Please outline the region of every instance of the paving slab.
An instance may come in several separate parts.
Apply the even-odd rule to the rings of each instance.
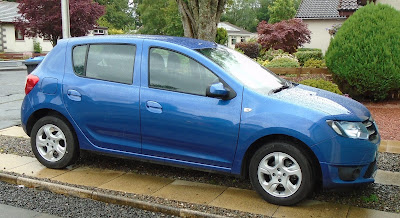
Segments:
[[[383,184],[388,185],[393,185],[400,186],[400,173],[398,172],[394,172],[388,171],[378,170],[376,175],[375,178],[375,183]]]
[[[66,169],[51,169],[46,167],[36,160],[27,164],[11,169],[10,171],[20,174],[39,178],[46,178],[50,179],[63,174],[71,170],[71,167],[70,167]]]
[[[179,180],[175,180],[175,181],[164,187],[158,191],[152,194],[154,196],[169,199],[187,202],[194,203],[203,204],[207,204],[215,199],[224,192],[227,187],[208,184]]]
[[[280,206],[277,210],[273,215],[273,217],[294,217],[299,218],[308,217],[331,218],[333,217],[338,218],[346,218],[347,214],[349,210],[350,206],[346,205],[337,204],[317,201],[311,200],[307,200],[302,202],[297,205],[288,207],[289,206]]]
[[[124,172],[108,170],[104,169],[84,167],[80,167],[53,178],[53,180],[71,184],[87,186],[92,187],[98,187],[124,174]]]
[[[400,141],[392,140],[382,140],[379,148],[377,149],[381,152],[384,152],[400,154]]]
[[[127,173],[99,186],[99,188],[130,193],[149,195],[154,193],[174,181],[173,179],[158,177],[146,175],[142,175],[131,173]]]
[[[220,207],[234,210],[238,210],[247,212],[251,213],[260,214],[268,216],[272,216],[278,208],[279,206],[268,203],[261,198],[255,191],[228,187],[222,194],[212,201],[209,205],[217,207]]]
[[[36,159],[31,157],[21,156],[10,154],[4,154],[0,153],[0,170],[7,171],[9,171],[13,169],[14,168],[30,163],[36,161]]]
[[[18,126],[13,126],[8,128],[0,130],[0,135],[16,137],[31,138],[23,131],[22,127]]]
[[[350,207],[349,212],[347,218],[400,218],[400,214],[392,213],[376,210],[362,208],[354,207]]]

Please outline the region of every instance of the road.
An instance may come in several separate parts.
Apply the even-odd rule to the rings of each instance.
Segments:
[[[22,70],[14,71],[8,70],[10,71],[0,71],[0,88],[1,86],[0,93],[0,129],[6,128],[12,126],[20,124],[20,110],[21,104],[25,94],[24,93],[25,83],[27,74],[26,70]]]

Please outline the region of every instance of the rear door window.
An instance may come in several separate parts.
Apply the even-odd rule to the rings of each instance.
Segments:
[[[105,80],[108,81],[128,84],[132,84],[136,49],[136,46],[132,45],[110,44],[95,44],[91,45],[83,45],[74,47],[73,52],[73,60],[74,70],[77,75],[95,79]]]

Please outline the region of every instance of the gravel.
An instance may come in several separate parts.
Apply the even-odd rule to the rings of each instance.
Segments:
[[[391,101],[378,103],[372,103],[370,102],[364,103],[370,111],[378,126],[378,128],[383,139],[390,140],[400,140],[400,100],[395,100]]]
[[[117,158],[99,155],[87,152],[82,152],[81,157],[74,167],[84,166],[138,173],[138,174],[158,176],[167,178],[206,183],[246,189],[251,189],[250,182],[246,179],[241,179],[228,175],[224,175],[193,170],[160,165],[127,159]],[[391,212],[399,213],[400,207],[400,186],[376,184],[370,184],[345,190],[335,190],[335,192],[318,190],[312,195],[311,199],[337,203]],[[194,204],[147,196],[115,192],[111,191],[103,190],[105,192],[111,192],[114,194],[175,207],[187,208],[220,215],[229,216],[252,216],[248,214],[238,211],[234,211]],[[34,157],[30,150],[29,139],[0,136],[0,152],[5,153],[9,153]],[[378,161],[379,169],[397,172],[400,172],[400,154],[380,153]]]
[[[3,182],[0,182],[0,203],[21,208],[32,210],[37,212],[50,214],[62,217],[174,217],[168,215],[147,211],[126,206],[117,205],[86,199],[55,194],[49,191],[21,187]]]

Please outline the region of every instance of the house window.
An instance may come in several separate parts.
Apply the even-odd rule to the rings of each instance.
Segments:
[[[231,42],[232,45],[235,45],[236,43],[236,37],[232,37]]]
[[[18,40],[24,40],[24,35],[22,34],[21,33],[19,30],[15,29],[15,39]]]
[[[94,34],[97,35],[104,35],[104,30],[100,29],[94,29]]]
[[[246,42],[245,37],[241,37],[241,42],[245,42],[245,40]]]

